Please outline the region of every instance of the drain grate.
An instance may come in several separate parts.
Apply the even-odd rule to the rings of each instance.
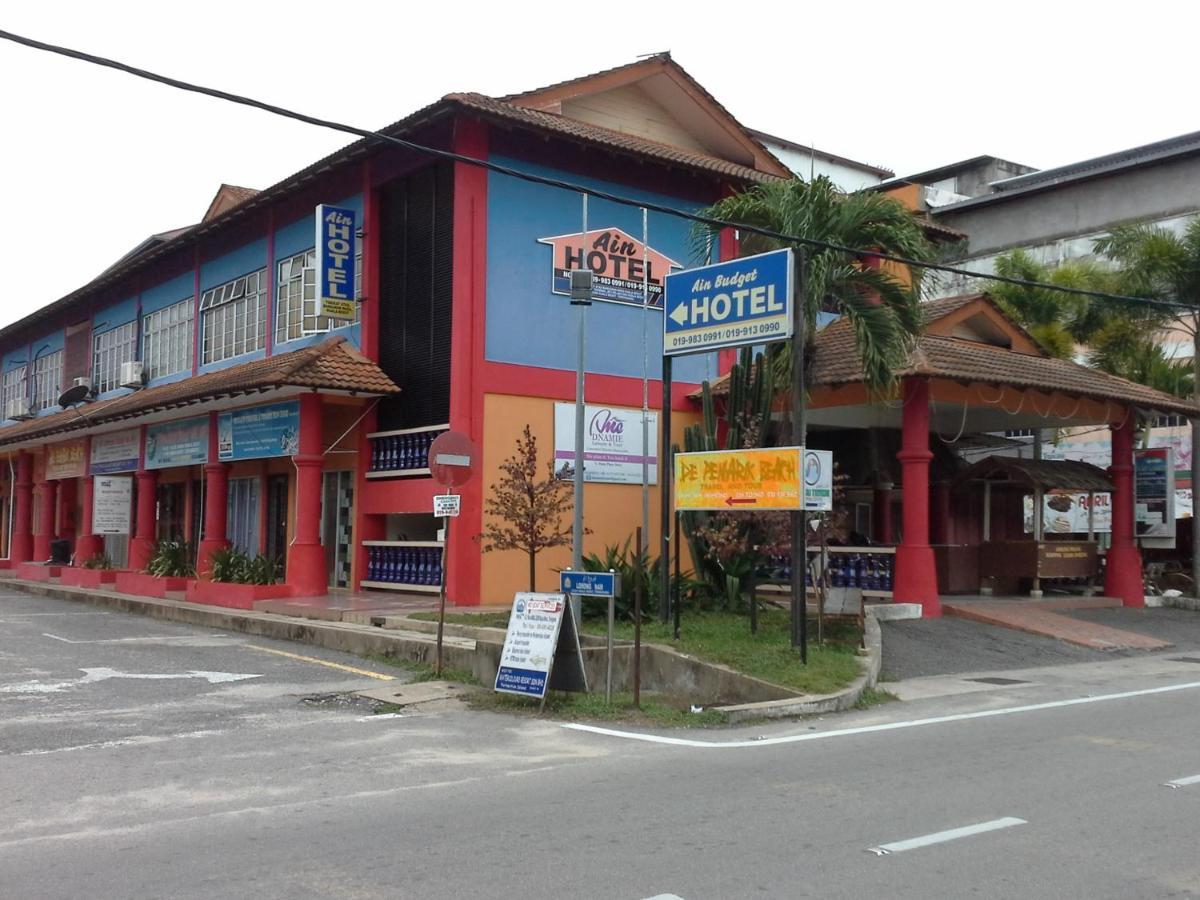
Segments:
[[[1200,663],[1200,658],[1196,657],[1177,657],[1175,658],[1170,658],[1169,661],[1189,663]]]
[[[1025,684],[1030,682],[1024,680],[999,677],[979,677],[965,680],[992,685],[1006,685]]]

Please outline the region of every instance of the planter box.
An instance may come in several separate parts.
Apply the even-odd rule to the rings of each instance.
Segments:
[[[168,591],[185,591],[189,579],[180,577],[163,577],[150,575],[142,572],[124,572],[117,572],[115,587],[118,592],[163,599]]]
[[[114,585],[119,572],[115,570],[91,569],[80,567],[63,568],[60,577],[60,583],[64,585],[95,588],[106,587],[111,589]]]
[[[257,601],[283,598],[291,596],[291,588],[288,584],[260,585],[234,584],[206,581],[194,581],[188,585],[185,597],[188,602],[247,610],[252,610]]]
[[[63,570],[63,566],[49,566],[37,563],[26,562],[20,564],[17,568],[17,574],[18,578],[31,581],[46,582],[53,578],[59,578]]]

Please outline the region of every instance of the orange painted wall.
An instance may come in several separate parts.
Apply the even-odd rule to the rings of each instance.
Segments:
[[[499,478],[501,463],[515,452],[516,442],[527,423],[537,441],[540,471],[544,472],[554,450],[554,399],[488,394],[484,399],[483,477],[485,498],[491,495],[492,487]],[[606,545],[621,543],[632,537],[641,520],[641,485],[586,484],[584,492],[585,526],[593,532],[584,538],[584,553],[601,553]],[[481,603],[494,604],[511,602],[514,592],[528,590],[528,557],[523,552],[514,550],[482,554]],[[543,591],[556,590],[558,581],[554,570],[570,566],[571,546],[546,550],[538,556],[536,588]],[[656,557],[659,537],[659,493],[656,485],[650,488],[650,539],[653,543],[651,555]],[[700,420],[699,414],[674,410],[672,416],[672,439],[682,445],[684,428]],[[563,524],[570,527],[570,512],[563,516]],[[489,517],[484,513],[485,527]]]

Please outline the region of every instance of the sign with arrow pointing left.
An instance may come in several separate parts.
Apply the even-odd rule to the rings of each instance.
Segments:
[[[674,458],[674,500],[676,510],[830,510],[832,503],[832,455],[829,451],[808,450],[796,447],[677,453]]]

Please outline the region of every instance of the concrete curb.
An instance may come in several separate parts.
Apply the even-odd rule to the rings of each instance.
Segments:
[[[1165,607],[1193,611],[1200,611],[1200,598],[1184,596],[1172,597],[1159,596],[1157,597],[1146,597],[1146,607]]]
[[[864,672],[844,690],[833,694],[714,707],[725,714],[731,724],[751,719],[766,718],[781,718],[805,715],[833,713],[848,710],[856,705],[865,690],[876,685],[882,665],[882,643],[881,630],[873,610],[868,608],[865,623],[864,641],[866,645]]]

